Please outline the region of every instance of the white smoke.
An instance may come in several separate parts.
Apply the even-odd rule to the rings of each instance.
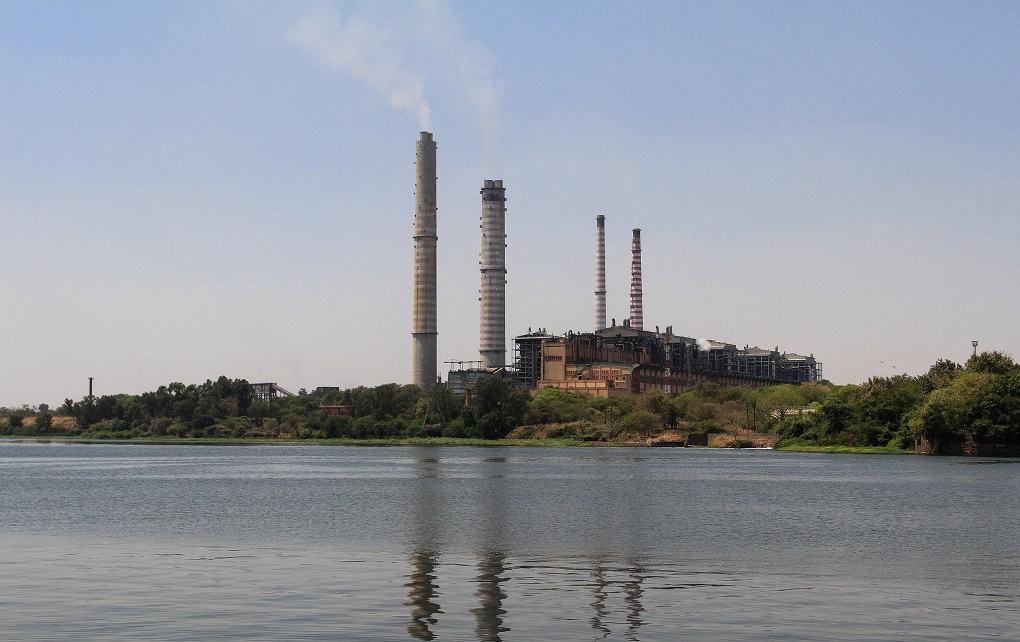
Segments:
[[[429,105],[424,96],[424,80],[406,68],[401,50],[396,44],[396,36],[360,18],[352,18],[341,26],[336,15],[322,10],[307,14],[292,30],[290,36],[325,66],[350,75],[364,82],[384,96],[391,107],[415,117],[423,130],[431,130],[431,114]]]
[[[325,66],[363,81],[384,96],[391,106],[416,117],[422,129],[431,131],[431,109],[425,94],[426,78],[434,88],[451,88],[456,100],[471,117],[484,144],[487,170],[494,177],[499,175],[500,122],[499,95],[493,76],[491,55],[484,47],[466,36],[448,2],[444,0],[417,0],[409,5],[401,4],[394,10],[372,18],[360,15],[341,22],[334,11],[320,10],[306,15],[291,31],[290,37]]]
[[[697,340],[697,344],[698,348],[702,351],[711,351],[711,342],[706,339],[701,338]]]
[[[491,55],[484,47],[465,36],[448,3],[442,0],[417,0],[420,14],[415,26],[418,35],[441,62],[446,82],[454,89],[461,104],[472,116],[484,143],[488,175],[496,176],[500,175],[499,156],[501,129],[500,124],[499,93],[493,78]]]

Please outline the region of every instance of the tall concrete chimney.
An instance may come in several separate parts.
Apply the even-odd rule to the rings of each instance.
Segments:
[[[594,328],[596,332],[607,327],[606,316],[605,244],[605,216],[601,214],[596,216],[597,224],[596,257],[595,315]]]
[[[431,133],[422,131],[416,145],[416,167],[414,241],[414,293],[412,335],[413,344],[412,369],[413,383],[425,391],[436,385],[438,369],[437,345],[437,253],[436,145]]]
[[[640,232],[640,228],[633,229],[632,250],[631,282],[630,295],[630,326],[637,330],[643,330],[643,325],[642,287],[641,270],[641,253]]]
[[[481,190],[482,200],[482,214],[481,219],[482,239],[480,267],[481,274],[480,305],[480,352],[483,368],[489,368],[505,366],[505,290],[506,280],[505,257],[506,240],[505,227],[505,191],[502,180],[485,180]]]

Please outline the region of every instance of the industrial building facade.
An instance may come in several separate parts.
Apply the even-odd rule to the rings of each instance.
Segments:
[[[702,381],[727,386],[761,387],[787,383],[801,383],[822,380],[822,364],[812,357],[746,346],[742,350],[733,344],[674,335],[670,326],[664,333],[639,330],[626,323],[589,333],[568,333],[561,336],[552,335],[542,330],[515,337],[515,377],[519,384],[530,389],[553,387],[594,396],[609,398],[636,395],[649,390],[657,390],[670,394],[680,394]]]

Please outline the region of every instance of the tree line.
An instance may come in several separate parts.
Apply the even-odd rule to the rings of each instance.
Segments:
[[[1020,366],[1002,352],[986,352],[973,356],[963,365],[942,358],[921,376],[872,377],[865,383],[838,386],[825,382],[774,386],[755,390],[702,383],[676,396],[654,390],[635,397],[593,398],[549,387],[532,394],[499,377],[482,377],[468,402],[441,385],[424,392],[414,385],[388,384],[261,401],[248,381],[223,377],[200,384],[171,383],[152,392],[68,399],[55,412],[46,407],[5,410],[0,435],[59,435],[92,438],[150,438],[173,437],[212,438],[371,439],[430,437],[494,439],[508,438],[559,438],[586,441],[618,441],[651,437],[675,430],[679,439],[690,433],[729,433],[739,445],[743,434],[771,434],[778,446],[880,446],[910,450],[920,443],[932,452],[954,452],[967,443],[1020,444]],[[320,406],[347,405],[350,416],[328,414]]]
[[[921,445],[928,452],[959,452],[963,446],[978,444],[1020,445],[1020,368],[1009,355],[995,351],[972,355],[964,365],[941,358],[922,376],[871,377],[866,383],[835,387],[818,406],[817,412],[792,418],[779,426],[780,445],[818,445],[885,446],[908,449]]]

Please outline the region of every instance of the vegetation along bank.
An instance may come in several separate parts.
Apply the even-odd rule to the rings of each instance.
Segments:
[[[736,447],[773,446],[778,448],[940,453],[1017,454],[1020,450],[1020,366],[1002,352],[975,354],[963,365],[942,359],[921,376],[874,377],[863,383],[838,386],[823,382],[752,389],[701,384],[675,397],[653,391],[634,398],[596,399],[548,387],[532,394],[504,378],[481,378],[468,403],[441,386],[422,393],[417,386],[389,384],[264,401],[257,398],[248,381],[223,377],[200,384],[173,383],[139,395],[120,394],[69,400],[55,410],[44,405],[0,410],[0,435],[113,439],[207,439],[380,440],[403,439],[543,440],[554,443],[674,444],[698,434],[707,445]]]

